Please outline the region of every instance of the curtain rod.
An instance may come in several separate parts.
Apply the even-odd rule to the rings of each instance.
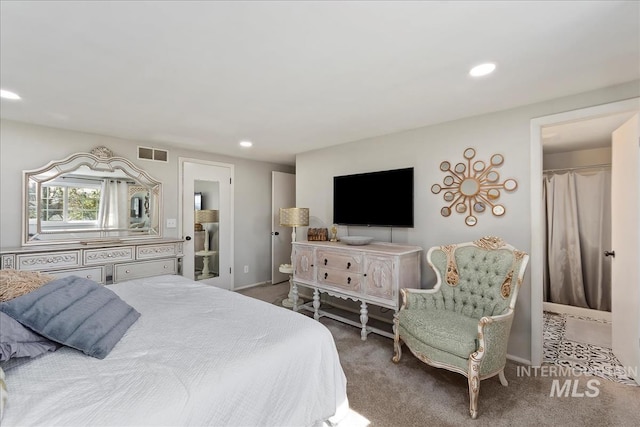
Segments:
[[[611,167],[611,163],[606,163],[604,164],[600,164],[584,166],[572,167],[567,168],[549,169],[543,169],[543,172],[552,172],[565,171],[569,171],[587,169],[604,168]]]

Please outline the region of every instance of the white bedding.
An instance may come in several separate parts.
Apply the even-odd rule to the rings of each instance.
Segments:
[[[145,425],[187,426],[310,426],[334,416],[340,417],[347,408],[346,381],[331,334],[323,325],[303,315],[235,293],[200,284],[179,276],[160,276],[115,284],[108,287],[140,312],[141,316],[106,358],[101,361],[66,347],[6,371],[9,396],[2,427],[31,425],[54,426],[139,426]]]

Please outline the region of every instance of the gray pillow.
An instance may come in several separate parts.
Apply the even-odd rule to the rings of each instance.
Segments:
[[[0,361],[4,362],[10,359],[23,357],[32,358],[50,351],[55,351],[60,345],[30,330],[5,313],[0,312]]]
[[[121,299],[111,290],[88,279],[75,276],[70,276],[54,280],[29,293],[0,304],[0,310],[34,331],[54,341],[79,350],[90,356],[102,359],[106,357],[132,324],[136,322],[140,315],[137,311]]]

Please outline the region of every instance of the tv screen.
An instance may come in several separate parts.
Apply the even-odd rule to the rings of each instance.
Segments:
[[[340,225],[375,226],[408,227],[414,227],[414,216],[413,195],[414,191],[413,168],[399,169],[334,177],[333,222]]]

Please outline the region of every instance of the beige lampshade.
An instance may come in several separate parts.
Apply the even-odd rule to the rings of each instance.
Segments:
[[[203,210],[195,210],[195,223],[218,223],[218,210],[210,210],[207,209]]]
[[[288,227],[309,226],[309,208],[280,208],[280,225]]]

